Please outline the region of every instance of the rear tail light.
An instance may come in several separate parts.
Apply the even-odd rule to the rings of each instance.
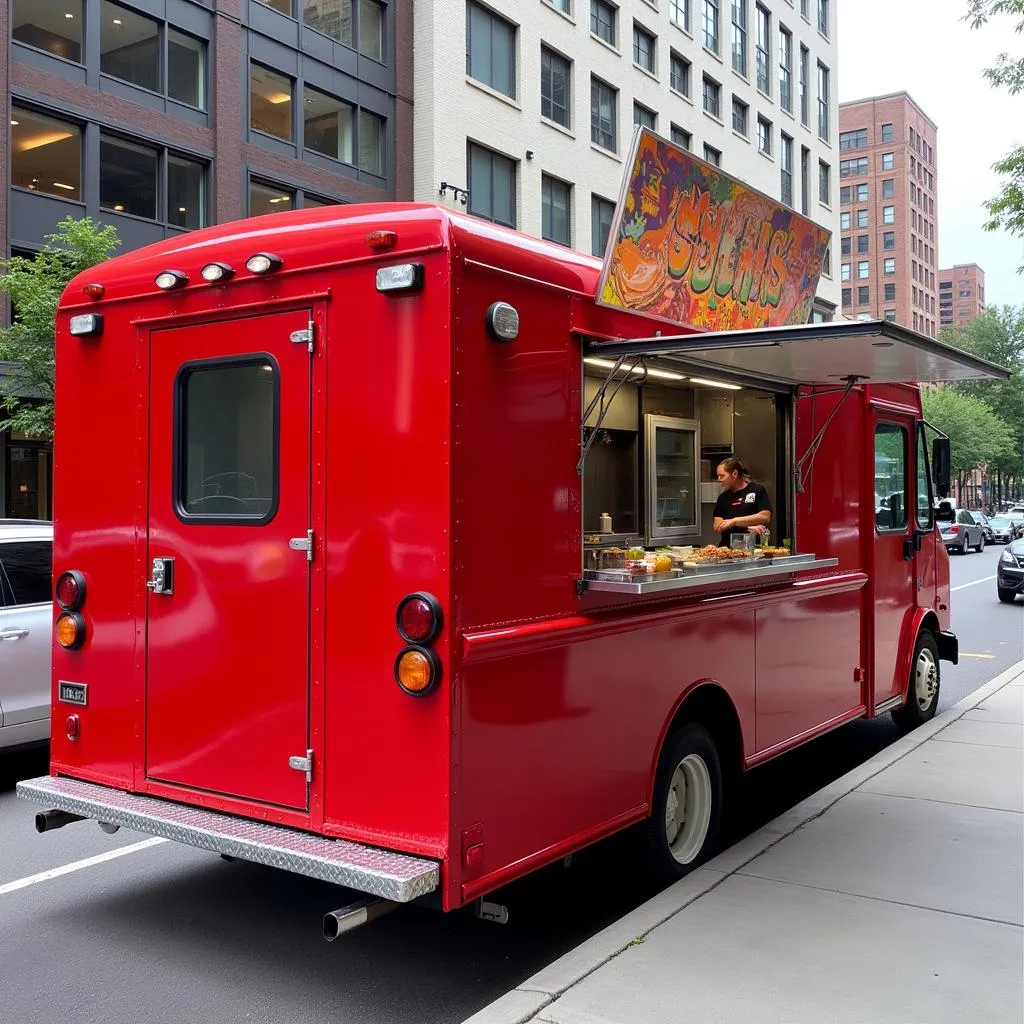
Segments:
[[[440,680],[442,668],[439,656],[432,649],[412,646],[400,652],[395,664],[395,678],[401,688],[407,693],[414,696],[422,696],[434,689]]]
[[[399,632],[403,639],[413,644],[428,643],[434,640],[440,631],[442,623],[442,614],[439,602],[430,594],[421,592],[408,595],[399,604],[396,616],[396,624]]]
[[[76,571],[66,571],[59,576],[55,588],[56,599],[61,608],[67,611],[77,610],[84,602],[86,590],[85,576],[80,572]]]
[[[957,534],[959,531],[959,525],[951,525],[947,527],[947,532],[953,534]]]
[[[58,618],[55,625],[56,640],[61,647],[68,650],[78,650],[85,642],[85,625],[84,618],[77,612],[64,612]]]

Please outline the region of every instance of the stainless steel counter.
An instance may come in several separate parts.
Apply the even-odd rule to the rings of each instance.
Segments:
[[[741,565],[734,562],[723,565],[711,565],[692,570],[677,570],[673,578],[663,578],[660,573],[658,579],[646,580],[642,576],[628,582],[613,582],[588,578],[588,573],[584,574],[587,590],[624,595],[640,595],[693,589],[721,583],[755,583],[764,578],[836,567],[838,563],[838,558],[820,558],[809,554],[770,559],[757,559]]]

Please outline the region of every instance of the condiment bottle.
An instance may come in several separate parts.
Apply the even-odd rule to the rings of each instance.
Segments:
[[[612,533],[612,521],[610,516],[607,512],[600,515],[600,532],[605,533]]]

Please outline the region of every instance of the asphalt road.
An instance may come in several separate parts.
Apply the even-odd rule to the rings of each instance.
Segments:
[[[508,888],[500,895],[512,915],[505,927],[477,921],[468,911],[448,915],[406,907],[330,945],[319,936],[322,914],[347,902],[345,892],[329,885],[161,842],[71,872],[20,884],[49,870],[133,846],[147,838],[122,831],[109,837],[88,821],[39,837],[31,827],[35,808],[14,798],[14,781],[46,772],[45,757],[38,753],[0,759],[0,1020],[34,1024],[235,1024],[315,1024],[329,1021],[417,1024],[458,1022],[653,894],[629,873],[630,836],[617,837],[577,856],[571,869],[551,868]],[[955,623],[964,657],[956,668],[943,664],[941,710],[1024,657],[1024,599],[1010,607],[997,602],[993,578],[1001,547],[951,559]],[[744,784],[732,837],[745,835],[892,742],[898,734],[888,718],[852,724],[752,773]]]

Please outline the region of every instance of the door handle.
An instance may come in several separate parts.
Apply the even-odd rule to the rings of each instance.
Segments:
[[[19,639],[29,635],[29,629],[14,629],[12,630],[0,631],[0,641],[5,640],[10,640]]]
[[[174,586],[174,558],[161,557],[152,559],[152,576],[146,583],[146,587],[155,594],[172,595]]]
[[[915,544],[914,538],[910,537],[907,537],[903,539],[902,549],[903,547],[903,559],[906,561],[912,561],[914,556]]]

